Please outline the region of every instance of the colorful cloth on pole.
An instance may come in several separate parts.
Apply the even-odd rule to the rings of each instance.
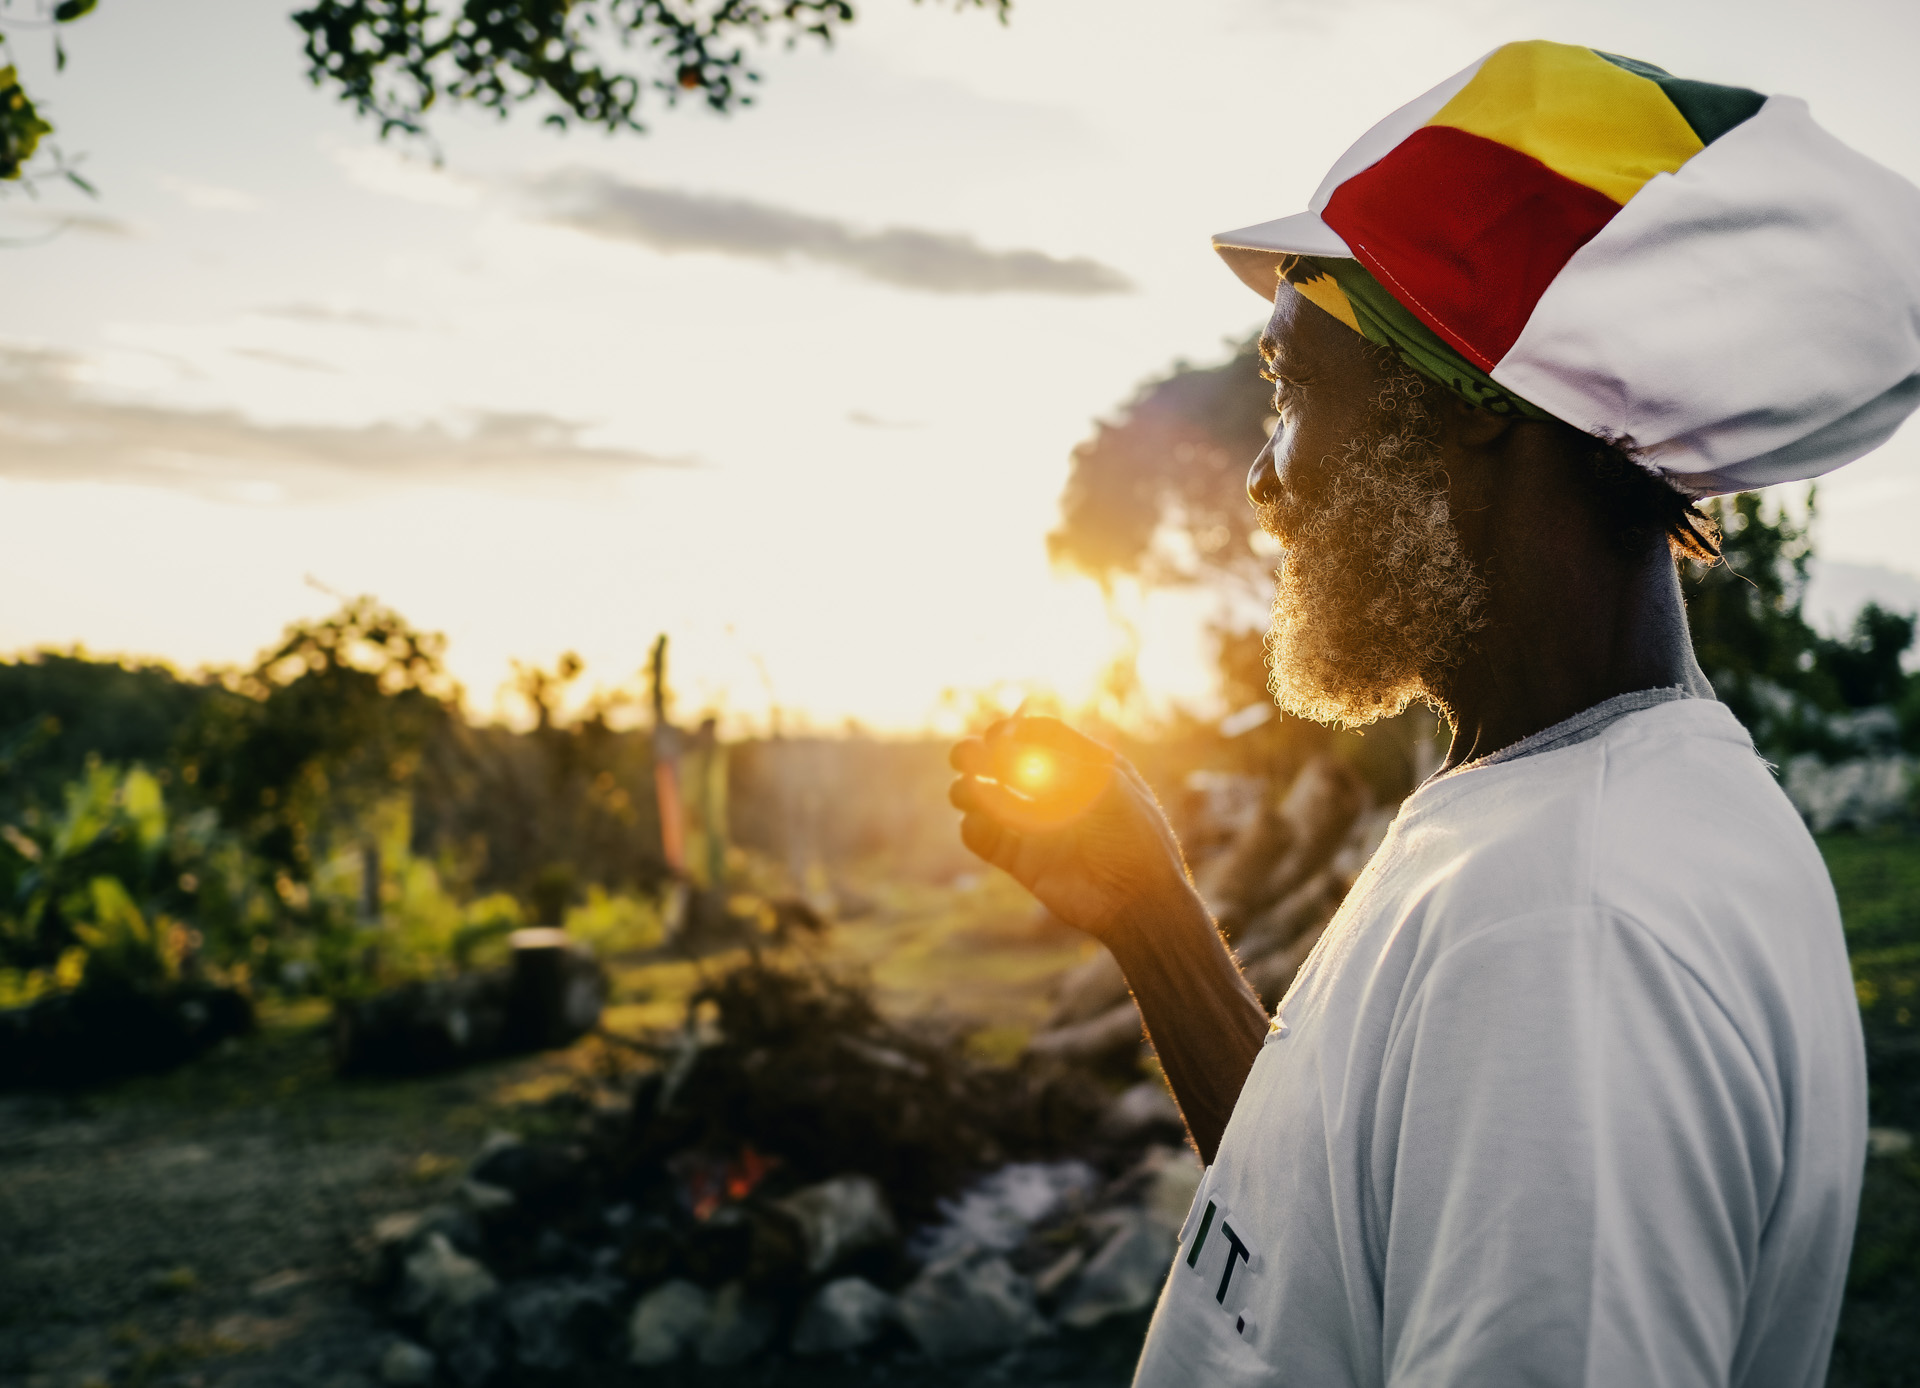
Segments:
[[[1305,213],[1215,236],[1215,248],[1244,281],[1269,298],[1281,272],[1310,300],[1475,404],[1513,414],[1550,414],[1623,446],[1698,497],[1820,475],[1879,446],[1920,402],[1920,189],[1826,134],[1798,99],[1677,78],[1650,64],[1572,45],[1531,41],[1505,45],[1374,126],[1333,166]]]

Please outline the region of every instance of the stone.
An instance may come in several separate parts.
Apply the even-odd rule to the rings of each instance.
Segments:
[[[435,1340],[449,1377],[462,1388],[481,1388],[493,1380],[500,1366],[498,1323],[490,1317],[483,1318],[475,1314],[475,1307],[460,1311],[444,1313],[436,1319],[440,1322],[440,1337]]]
[[[1114,1098],[1101,1115],[1098,1126],[1101,1136],[1117,1142],[1141,1141],[1149,1137],[1184,1133],[1184,1124],[1180,1113],[1165,1084],[1159,1080],[1149,1079],[1132,1085]]]
[[[712,1307],[712,1297],[707,1291],[684,1279],[671,1279],[641,1296],[629,1318],[629,1361],[642,1368],[672,1363],[694,1344],[706,1326]]]
[[[513,1332],[517,1363],[532,1370],[570,1370],[592,1355],[613,1328],[612,1307],[620,1285],[610,1279],[556,1280],[521,1283],[510,1288],[505,1297],[505,1317]]]
[[[795,1355],[814,1356],[848,1352],[864,1348],[880,1337],[894,1318],[894,1298],[862,1277],[848,1276],[831,1281],[819,1288],[801,1312],[791,1345]]]
[[[773,1306],[751,1295],[742,1282],[735,1281],[723,1286],[714,1297],[709,1317],[698,1342],[698,1357],[702,1365],[719,1368],[737,1366],[754,1358],[771,1340],[777,1327],[778,1313]]]
[[[1014,1347],[1039,1330],[1043,1323],[1035,1307],[1033,1288],[1004,1258],[970,1249],[928,1266],[896,1299],[897,1318],[924,1353],[938,1361],[996,1354]]]
[[[1073,1284],[1062,1303],[1058,1318],[1062,1324],[1076,1329],[1087,1329],[1110,1317],[1142,1310],[1154,1302],[1176,1251],[1175,1235],[1146,1211],[1122,1208],[1104,1213],[1089,1222],[1105,1229],[1106,1237]]]
[[[456,1198],[461,1206],[473,1214],[481,1218],[502,1213],[512,1208],[515,1203],[515,1197],[512,1192],[502,1187],[468,1178],[456,1189]]]
[[[442,1232],[429,1232],[421,1246],[405,1260],[400,1285],[392,1307],[397,1314],[408,1317],[433,1317],[446,1310],[465,1308],[497,1291],[496,1280],[480,1262],[457,1251]]]
[[[1009,1163],[983,1177],[955,1199],[941,1201],[942,1223],[916,1233],[912,1252],[926,1264],[940,1263],[968,1249],[1000,1253],[1013,1251],[1025,1241],[1033,1227],[1084,1205],[1100,1184],[1099,1174],[1086,1162],[1071,1160],[1048,1163],[1032,1162]]]
[[[848,1174],[803,1189],[775,1203],[776,1207],[792,1217],[803,1233],[808,1273],[816,1277],[826,1273],[846,1255],[898,1239],[898,1230],[883,1190],[871,1176]]]
[[[469,1181],[503,1190],[524,1205],[534,1206],[563,1196],[572,1189],[580,1164],[580,1152],[574,1147],[548,1141],[514,1141],[490,1146],[477,1157],[469,1171]]]
[[[382,1382],[393,1388],[421,1388],[432,1383],[436,1365],[434,1355],[424,1347],[406,1340],[395,1340],[382,1355],[379,1364],[379,1375]]]
[[[1184,1145],[1177,1147],[1156,1145],[1149,1148],[1135,1171],[1142,1177],[1140,1204],[1146,1214],[1175,1235],[1184,1224],[1204,1174],[1204,1167],[1195,1153]]]
[[[1876,1127],[1868,1129],[1868,1154],[1873,1157],[1891,1157],[1904,1156],[1913,1149],[1913,1135],[1905,1130],[1887,1127]]]

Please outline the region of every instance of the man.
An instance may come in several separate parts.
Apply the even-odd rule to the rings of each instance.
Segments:
[[[1716,536],[1691,499],[1822,473],[1882,443],[1920,397],[1920,192],[1818,130],[1799,101],[1695,82],[1584,47],[1509,44],[1380,123],[1337,163],[1307,213],[1216,238],[1221,256],[1274,306],[1263,343],[1280,423],[1249,477],[1252,502],[1284,548],[1270,645],[1275,698],[1302,716],[1360,725],[1425,699],[1454,729],[1446,765],[1410,798],[1271,1021],[1261,1011],[1191,885],[1172,832],[1137,772],[1058,722],[1014,719],[954,749],[964,841],[1115,952],[1207,1169],[1142,1354],[1139,1384],[1818,1385],[1824,1377],[1852,1235],[1866,1138],[1863,1050],[1834,894],[1810,837],[1693,659],[1672,554],[1712,555]]]

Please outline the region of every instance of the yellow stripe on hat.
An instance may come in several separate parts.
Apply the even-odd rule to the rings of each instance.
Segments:
[[[1428,124],[1449,126],[1493,140],[1537,159],[1561,175],[1624,205],[1656,173],[1676,171],[1705,146],[1656,82],[1610,63],[1587,48],[1537,40],[1507,44],[1488,57],[1472,80],[1433,116]]]
[[[1357,333],[1362,332],[1355,313],[1347,296],[1338,283],[1328,273],[1322,272],[1312,278],[1302,281],[1289,280],[1295,290],[1308,300]]]

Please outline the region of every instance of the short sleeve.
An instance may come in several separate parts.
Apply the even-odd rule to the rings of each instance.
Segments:
[[[1744,1040],[1699,981],[1638,923],[1603,911],[1575,911],[1528,917],[1481,929],[1441,952],[1411,990],[1390,1036],[1369,1151],[1374,1261],[1380,1280],[1385,1381],[1400,1388],[1727,1384],[1767,1212],[1780,1179],[1781,1123],[1774,1092]]]

